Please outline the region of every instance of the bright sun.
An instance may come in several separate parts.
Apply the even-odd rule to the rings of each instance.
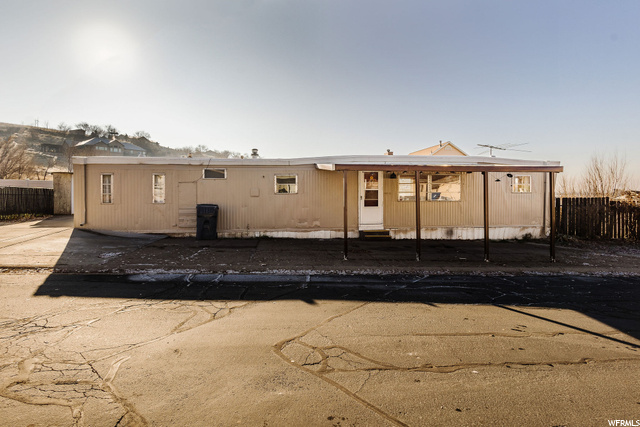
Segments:
[[[110,78],[127,76],[133,69],[135,62],[135,44],[133,39],[125,29],[113,24],[99,24],[93,23],[82,28],[76,35],[74,42],[76,55],[80,68],[95,75],[102,75]]]

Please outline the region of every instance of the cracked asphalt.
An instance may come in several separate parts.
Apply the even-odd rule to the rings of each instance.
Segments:
[[[40,223],[1,227],[0,258],[0,426],[218,426],[241,425],[379,426],[470,425],[606,426],[609,420],[640,420],[640,278],[634,254],[620,254],[601,260],[595,251],[582,250],[585,263],[596,264],[588,275],[544,270],[535,245],[514,246],[528,255],[527,272],[507,273],[494,265],[473,273],[465,262],[447,263],[460,268],[449,275],[418,268],[383,274],[303,270],[308,254],[296,260],[283,248],[276,256],[282,263],[263,266],[265,255],[237,240],[235,249],[198,245],[188,239],[180,250],[171,250],[160,263],[158,245],[167,242],[148,235],[134,239],[85,233],[76,242],[70,229]],[[223,264],[234,261],[233,254],[250,264],[255,271],[199,269],[209,251]],[[354,266],[380,266],[379,260],[362,246],[355,253]],[[569,248],[562,269],[580,265],[580,249]],[[190,256],[194,264],[184,261],[176,268],[167,266]],[[621,264],[618,272],[606,268],[613,260]],[[454,247],[439,257],[452,257]],[[476,254],[473,244],[465,257]]]
[[[486,277],[452,276],[310,276],[161,274],[115,275],[26,274],[4,273],[0,278],[3,312],[0,325],[0,425],[138,426],[153,425],[382,425],[606,425],[608,419],[637,419],[640,411],[640,321],[637,309],[640,294],[637,277],[539,276]]]

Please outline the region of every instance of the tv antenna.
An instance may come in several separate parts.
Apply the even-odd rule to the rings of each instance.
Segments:
[[[498,145],[482,144],[476,144],[480,147],[485,148],[485,150],[478,154],[484,154],[489,153],[491,157],[495,157],[492,150],[506,150],[510,151],[531,152],[529,150],[516,149],[512,147],[516,147],[528,144],[529,143],[509,143],[505,144]]]

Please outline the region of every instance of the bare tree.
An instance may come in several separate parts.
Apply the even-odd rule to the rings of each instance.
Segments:
[[[580,195],[580,190],[576,182],[575,176],[568,175],[567,173],[563,173],[559,175],[557,188],[556,193],[558,197],[576,197]]]
[[[91,125],[87,122],[80,122],[76,124],[76,127],[79,129],[83,129],[87,135],[91,133],[90,129],[91,127]]]
[[[582,180],[580,191],[583,196],[602,197],[614,197],[628,189],[630,179],[627,170],[627,163],[624,157],[615,152],[607,156],[604,155],[594,154],[587,165]]]
[[[47,175],[52,167],[56,164],[57,157],[50,155],[45,155],[45,162],[38,167],[34,167],[34,172],[36,179],[41,180],[45,180]]]
[[[67,131],[71,130],[71,127],[65,123],[64,122],[60,122],[57,127],[57,129],[63,131]]]
[[[4,140],[0,140],[0,179],[19,179],[31,176],[34,172],[35,168],[32,154],[28,153],[25,145],[17,143],[11,136]]]
[[[104,135],[105,133],[105,131],[101,126],[97,125],[90,125],[89,128],[89,132],[92,136],[93,135],[100,137]]]
[[[74,145],[65,143],[62,148],[62,154],[58,160],[61,165],[66,167],[68,172],[72,172],[73,170],[72,157],[77,154],[77,150]]]
[[[140,130],[141,131],[136,131],[133,135],[134,138],[141,138],[143,137],[149,140],[151,139],[151,136],[148,132]]]
[[[104,126],[104,134],[103,136],[107,137],[113,134],[113,135],[117,135],[119,133],[117,129],[113,126],[109,124],[108,124]]]

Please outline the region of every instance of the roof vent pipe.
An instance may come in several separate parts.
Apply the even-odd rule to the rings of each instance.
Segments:
[[[442,146],[442,142],[440,139],[439,144],[441,148]]]
[[[252,148],[251,157],[254,159],[256,159],[260,157],[258,153],[258,149],[254,148],[253,150]]]

